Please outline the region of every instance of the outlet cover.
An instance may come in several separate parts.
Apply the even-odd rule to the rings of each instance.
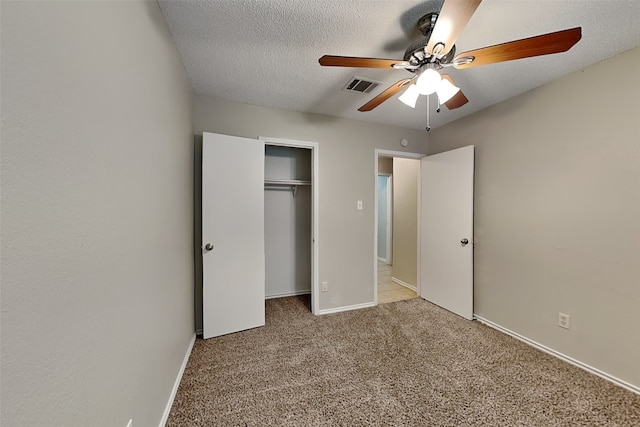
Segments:
[[[559,326],[566,329],[570,329],[570,315],[568,315],[563,313],[559,313],[558,320],[558,326]]]
[[[328,282],[324,281],[321,284],[321,288],[322,292],[327,292],[328,290]]]

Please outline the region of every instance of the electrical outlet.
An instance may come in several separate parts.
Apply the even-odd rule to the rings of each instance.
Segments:
[[[322,292],[327,292],[328,290],[328,282],[324,281],[321,284],[321,288]]]
[[[558,316],[558,326],[559,326],[566,329],[570,329],[570,315],[569,315],[563,313],[559,313]]]

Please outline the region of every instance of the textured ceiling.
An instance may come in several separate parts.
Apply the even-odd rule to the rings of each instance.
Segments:
[[[426,102],[422,96],[415,111],[392,97],[371,112],[362,113],[356,110],[384,88],[412,74],[404,70],[391,70],[321,67],[317,61],[323,54],[401,59],[405,48],[420,35],[414,25],[423,14],[440,10],[443,2],[439,0],[423,1],[321,0],[186,1],[160,0],[160,5],[196,93],[232,101],[295,111],[315,113],[424,130],[426,122]],[[483,0],[457,41],[456,48],[460,52],[578,26],[582,26],[582,39],[569,52],[484,66],[464,70],[446,69],[470,100],[466,106],[450,111],[444,107],[437,115],[431,102],[431,128],[437,127],[640,45],[640,1],[549,0],[545,1],[517,0]],[[353,75],[381,82],[382,86],[370,95],[340,91]],[[594,87],[594,105],[610,101]]]

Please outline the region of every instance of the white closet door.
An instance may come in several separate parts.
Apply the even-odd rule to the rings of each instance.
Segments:
[[[210,133],[203,133],[202,171],[203,310],[203,337],[209,338],[265,325],[264,293],[265,285],[264,219],[264,144],[257,140]]]
[[[422,194],[421,217],[421,297],[469,320],[473,319],[473,197],[474,175],[474,146],[469,146],[426,157],[421,160],[421,186]]]

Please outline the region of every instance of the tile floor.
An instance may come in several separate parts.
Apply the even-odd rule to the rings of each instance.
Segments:
[[[381,261],[378,261],[378,303],[380,304],[415,298],[417,297],[416,292],[410,289],[396,283],[391,280],[392,274],[392,267]]]

